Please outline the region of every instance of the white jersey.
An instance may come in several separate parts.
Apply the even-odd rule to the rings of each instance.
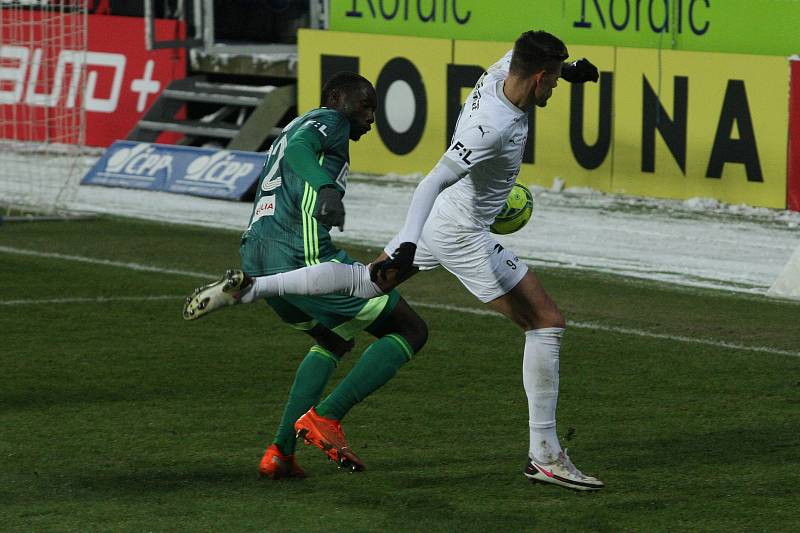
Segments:
[[[403,228],[384,249],[389,256],[403,242],[417,243],[414,265],[425,271],[441,265],[456,276],[466,288],[483,302],[489,302],[510,292],[526,274],[527,268],[512,251],[499,244],[487,229],[503,206],[520,170],[528,131],[528,115],[510,102],[502,91],[509,70],[511,51],[481,77],[462,108],[451,145],[435,167],[417,187]]]
[[[511,56],[511,50],[481,77],[466,101],[459,116],[452,143],[441,161],[459,175],[467,174],[457,182],[440,193],[431,214],[439,213],[470,226],[488,227],[502,208],[520,170],[528,134],[528,114],[511,103],[503,92],[504,83],[509,71]]]

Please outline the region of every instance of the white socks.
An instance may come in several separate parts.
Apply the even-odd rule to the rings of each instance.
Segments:
[[[523,383],[528,400],[530,433],[530,456],[545,463],[554,462],[562,450],[556,434],[556,412],[559,383],[559,351],[564,328],[543,328],[524,332],[526,337],[523,361]]]
[[[331,261],[279,274],[263,276],[253,278],[253,287],[241,296],[241,303],[250,303],[260,298],[279,296],[286,294],[295,295],[310,295],[341,294],[354,296],[369,299],[383,294],[379,287],[371,281],[368,267],[360,263],[350,265]]]

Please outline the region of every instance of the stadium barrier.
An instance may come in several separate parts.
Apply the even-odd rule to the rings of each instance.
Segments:
[[[526,183],[549,187],[555,178],[564,179],[569,187],[590,187],[601,191],[679,199],[705,196],[729,203],[776,208],[787,208],[787,147],[788,135],[787,88],[789,77],[786,57],[595,46],[570,46],[571,57],[589,57],[601,70],[601,83],[558,87],[546,108],[531,111],[531,124],[520,179]],[[379,101],[375,132],[351,146],[352,168],[356,171],[381,174],[391,172],[428,172],[448,146],[461,103],[481,73],[509,49],[509,43],[436,39],[324,31],[302,30],[299,39],[299,79],[298,108],[300,112],[317,106],[321,84],[336,70],[355,70],[375,82]]]

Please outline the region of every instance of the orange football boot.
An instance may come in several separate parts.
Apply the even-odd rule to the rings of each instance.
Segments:
[[[276,444],[271,444],[267,449],[260,462],[259,467],[259,477],[267,477],[274,480],[289,478],[305,478],[306,475],[303,469],[297,464],[293,455],[283,455],[280,451]]]
[[[303,439],[307,445],[314,445],[319,448],[333,461],[341,468],[355,472],[365,470],[364,464],[349,448],[339,421],[318,415],[313,406],[309,411],[299,418],[294,426],[298,437]]]

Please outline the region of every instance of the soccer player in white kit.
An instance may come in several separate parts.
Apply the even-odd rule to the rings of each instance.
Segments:
[[[503,206],[519,172],[528,133],[528,111],[534,106],[545,107],[560,76],[571,82],[598,81],[597,69],[586,60],[565,64],[568,53],[563,41],[544,31],[528,31],[518,38],[513,49],[488,69],[476,85],[463,106],[450,147],[429,174],[420,182],[413,196],[403,228],[385,248],[384,253],[369,266],[327,263],[272,276],[250,278],[231,270],[221,281],[194,295],[193,306],[199,316],[223,306],[281,294],[310,294],[343,293],[369,298],[387,291],[416,272],[442,266],[449,271],[478,299],[522,327],[526,338],[523,356],[523,382],[528,400],[530,433],[528,461],[524,474],[529,479],[579,490],[600,490],[604,482],[577,469],[560,445],[556,432],[556,408],[558,395],[560,346],[565,327],[565,318],[532,271],[490,234],[489,227]]]

